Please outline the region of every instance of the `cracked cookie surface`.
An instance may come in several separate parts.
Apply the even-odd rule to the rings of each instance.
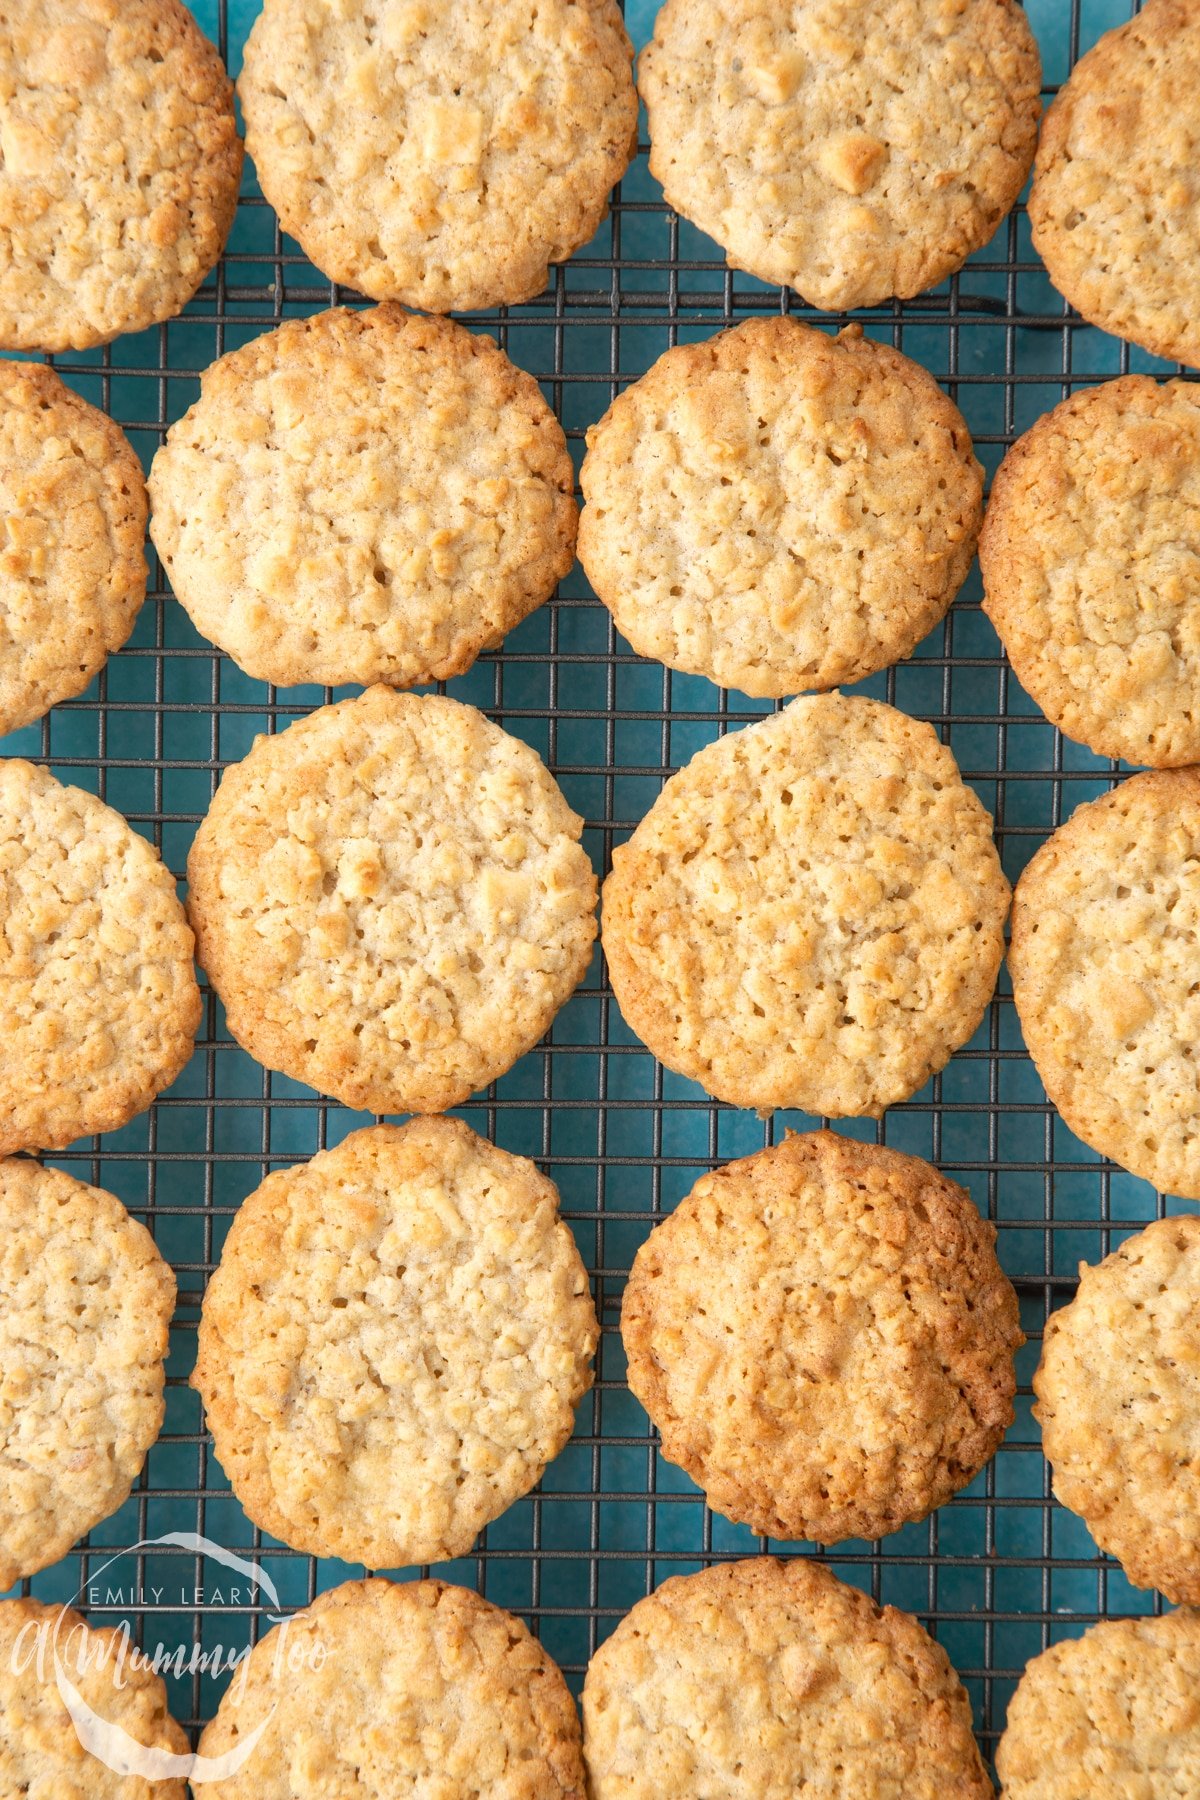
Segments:
[[[168,1329],[175,1300],[175,1279],[146,1231],[111,1194],[22,1158],[0,1158],[0,1591],[60,1559],[81,1536],[124,1504],[162,1425]]]
[[[1136,17],[1106,35],[1078,61],[1045,115],[1028,206],[1033,242],[1057,288],[1088,321],[1163,357],[1200,367],[1200,10],[1194,0],[1150,0]]]
[[[1084,1142],[1167,1192],[1200,1199],[1200,1076],[1195,1055],[1200,1036],[1200,997],[1196,977],[1196,947],[1200,939],[1200,770],[1188,769],[1134,775],[1105,796],[1079,806],[1030,861],[1015,889],[1009,961],[1013,991],[1024,1039],[1050,1098],[1068,1125]]]
[[[1191,383],[1133,375],[1076,393],[1038,421],[1008,452],[994,480],[980,547],[987,611],[1019,679],[1053,724],[1098,754],[1158,767],[1187,765],[1200,757],[1200,398]]]
[[[882,1608],[805,1557],[782,1562],[764,1556],[668,1580],[626,1616],[590,1661],[583,1693],[585,1757],[592,1800],[657,1800],[673,1792],[707,1800],[788,1800],[800,1793],[815,1800],[991,1800],[992,1792],[973,1738],[969,1700],[944,1652],[909,1615],[890,1607]]]
[[[384,8],[365,0],[266,0],[247,41],[239,91],[246,119],[247,143],[267,199],[322,273],[377,300],[395,299],[434,313],[527,301],[544,288],[550,263],[562,262],[593,236],[635,148],[637,101],[631,71],[632,51],[616,0],[391,0]]]
[[[400,1585],[377,1579],[347,1583],[321,1594],[312,1605],[266,1635],[252,1651],[242,1694],[231,1686],[201,1738],[200,1753],[211,1758],[229,1751],[276,1707],[264,1734],[240,1773],[205,1787],[218,1800],[396,1800],[405,1795],[441,1800],[585,1800],[579,1723],[573,1699],[558,1668],[519,1620],[466,1589],[431,1579]],[[301,1672],[279,1676],[293,1655]]]
[[[480,1530],[535,1484],[572,1433],[576,1404],[590,1386],[598,1329],[584,1268],[552,1184],[525,1158],[512,1156],[480,1138],[460,1120],[427,1119],[359,1131],[306,1164],[273,1175],[242,1204],[205,1295],[195,1375],[218,1458],[254,1522],[297,1549],[378,1568],[438,1562],[467,1554]]]
[[[0,344],[13,349],[80,350],[177,316],[220,257],[235,213],[242,162],[229,80],[219,55],[180,0],[8,0],[0,24],[0,88],[4,109],[0,148]]]
[[[982,475],[963,416],[924,369],[852,326],[835,338],[788,318],[750,321],[702,343],[674,347],[620,396],[591,430],[580,479],[586,503],[580,526],[580,558],[593,586],[637,652],[755,696],[779,696],[856,681],[906,656],[941,619],[969,570],[982,513]]]
[[[990,818],[932,728],[881,703],[833,694],[796,700],[782,712],[709,744],[670,780],[627,844],[617,847],[604,891],[603,938],[614,990],[627,1023],[662,1062],[731,1104],[762,1110],[791,1106],[818,1116],[875,1115],[915,1092],[977,1028],[992,994],[1001,961],[1009,891],[992,838]]]
[[[573,563],[576,516],[573,469],[564,434],[533,378],[516,368],[492,341],[447,320],[420,318],[390,304],[363,312],[335,309],[284,325],[229,354],[204,372],[199,401],[171,428],[151,470],[152,533],[176,594],[200,630],[254,677],[284,686],[305,682],[410,685],[457,676],[545,600]]]
[[[1081,1266],[1076,1298],[1050,1316],[1034,1381],[1035,1408],[1057,1500],[1082,1517],[1099,1546],[1117,1558],[1134,1586],[1156,1588],[1177,1603],[1200,1603],[1200,1367],[1196,1321],[1200,1303],[1200,1217],[1188,1215],[1158,1221],[1124,1242],[1097,1267]]]
[[[587,969],[595,936],[596,879],[580,841],[582,826],[536,752],[461,702],[376,687],[356,699],[319,709],[275,737],[260,737],[247,757],[227,772],[189,854],[189,905],[201,960],[225,1006],[233,1036],[258,1060],[357,1108],[380,1112],[443,1112],[500,1075],[537,1042]]]
[[[800,1135],[706,1175],[639,1249],[625,1292],[621,1318],[630,1386],[661,1432],[663,1453],[702,1486],[711,1507],[763,1536],[833,1543],[852,1537],[874,1539],[926,1516],[969,1482],[993,1455],[1013,1417],[1014,1351],[1022,1344],[1016,1295],[995,1258],[995,1229],[980,1217],[969,1195],[926,1162],[889,1149],[820,1132]]]
[[[769,282],[795,288],[810,304],[830,311],[873,305],[894,295],[907,298],[940,282],[990,239],[1017,199],[1033,159],[1040,108],[1040,57],[1023,10],[1012,0],[666,0],[639,64],[639,86],[649,117],[652,174],[661,181],[671,206],[721,244],[731,264]]]
[[[16,758],[0,760],[0,1154],[29,1149],[56,1150],[85,1135],[119,1129],[177,1077],[190,1057],[202,1007],[193,965],[193,939],[170,874],[151,845],[112,809],[80,789],[63,786],[45,769]]]

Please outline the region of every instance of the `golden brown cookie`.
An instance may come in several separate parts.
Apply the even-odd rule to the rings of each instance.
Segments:
[[[218,1458],[247,1513],[257,1524],[296,1549],[382,1569],[466,1555],[481,1529],[532,1488],[572,1434],[576,1404],[589,1387],[599,1331],[583,1262],[560,1212],[558,1191],[533,1163],[483,1141],[461,1120],[431,1118],[359,1131],[309,1162],[272,1175],[241,1205],[205,1295],[193,1384],[202,1395]]]
[[[583,1693],[585,1753],[591,1800],[660,1800],[671,1794],[738,1800],[790,1800],[801,1794],[820,1800],[991,1800],[992,1792],[973,1737],[969,1700],[944,1652],[906,1612],[880,1607],[809,1559],[756,1558],[669,1579],[631,1611],[590,1661]]]
[[[563,432],[532,377],[517,369],[488,337],[473,335],[451,321],[417,317],[390,305],[359,312],[337,309],[285,324],[221,359],[203,375],[200,400],[170,430],[151,470],[152,534],[177,595],[199,629],[250,674],[279,685],[384,681],[402,687],[456,676],[545,600],[574,561],[574,473]]]
[[[819,1116],[874,1115],[915,1092],[976,1029],[991,997],[1000,964],[1009,893],[991,835],[991,820],[931,727],[879,702],[834,694],[796,700],[785,710],[706,746],[670,780],[627,844],[616,849],[604,891],[603,938],[614,990],[627,1023],[660,1060],[729,1103],[759,1110],[794,1107]]]
[[[0,1591],[59,1560],[75,1542],[125,1502],[164,1421],[165,1360],[176,1282],[146,1229],[110,1194],[31,1161],[0,1158]]]
[[[1136,775],[1099,799],[1080,806],[1032,858],[1016,886],[1009,957],[1013,994],[1026,1044],[1050,1098],[1069,1126],[1085,1143],[1167,1192],[1200,1199],[1200,1070],[1195,1059],[1200,1030],[1196,959],[1200,930],[1200,769]]]
[[[982,513],[982,474],[961,412],[920,366],[851,326],[835,337],[783,317],[750,321],[708,340],[671,349],[592,426],[580,479],[587,504],[580,525],[579,556],[593,586],[635,651],[756,696],[779,696],[858,680],[906,656],[941,619],[969,570]]]
[[[268,1633],[252,1651],[241,1693],[235,1682],[201,1736],[200,1755],[222,1756],[274,1709],[266,1731],[239,1774],[205,1787],[212,1800],[293,1800],[306,1789],[334,1800],[386,1800],[404,1793],[444,1800],[585,1800],[578,1715],[562,1674],[519,1620],[466,1589],[430,1580],[399,1585],[379,1579],[347,1583],[321,1594],[311,1606]]]
[[[1156,1587],[1176,1603],[1200,1603],[1200,1472],[1195,1448],[1200,1391],[1200,1217],[1189,1215],[1158,1221],[1128,1240],[1096,1267],[1080,1266],[1080,1285],[1073,1301],[1050,1316],[1034,1385],[1038,1418],[1058,1500],[1082,1517],[1099,1546],[1117,1558],[1135,1587]]]
[[[243,151],[234,120],[233,91],[221,59],[181,0],[8,0],[0,20],[0,86],[4,112],[0,180],[0,346],[19,349],[79,350],[175,317],[219,259],[236,210]]]
[[[1148,1800],[1183,1800],[1200,1792],[1200,1614],[1187,1610],[1163,1616],[1113,1619],[1096,1624],[1080,1638],[1057,1643],[1029,1663],[1009,1704],[1006,1726],[995,1756],[1004,1800],[1126,1800],[1139,1795]]]
[[[1022,684],[1054,724],[1097,753],[1159,767],[1183,766],[1200,758],[1200,427],[1200,397],[1192,383],[1132,375],[1076,393],[1038,421],[1007,453],[994,481],[980,548],[987,611]]]
[[[468,310],[529,300],[545,286],[549,264],[562,262],[593,236],[636,147],[637,102],[631,71],[632,50],[615,0],[391,0],[383,7],[374,0],[266,0],[247,41],[238,89],[246,121],[247,141],[265,196],[322,273],[377,300],[396,299],[428,311]]]
[[[165,1682],[141,1659],[136,1659],[119,1628],[92,1628],[70,1607],[44,1604],[32,1599],[0,1600],[0,1795],[51,1800],[188,1800],[188,1785],[182,1776],[151,1780],[134,1773],[122,1773],[85,1748],[58,1684],[56,1666],[83,1702],[85,1729],[108,1723],[137,1746],[171,1757],[187,1757],[187,1735],[168,1712]]]
[[[652,173],[662,182],[669,204],[722,245],[732,266],[796,290],[811,304],[831,311],[873,305],[894,295],[908,297],[937,284],[989,240],[1017,199],[1033,159],[1040,108],[1040,57],[1022,8],[1012,0],[686,0],[666,0],[638,66],[639,87],[649,115]]]
[[[127,640],[146,592],[147,568],[143,549],[148,503],[140,462],[122,431],[106,414],[87,404],[44,365],[0,361],[0,513],[5,523],[0,559],[0,736],[36,720],[59,702],[82,693],[113,651]]]
[[[587,968],[595,935],[596,880],[580,841],[582,824],[535,752],[465,704],[433,695],[412,696],[377,686],[358,698],[320,709],[275,737],[260,737],[245,760],[227,771],[189,856],[190,911],[201,960],[225,1006],[230,1031],[257,1060],[357,1107],[379,1112],[441,1112],[499,1076],[538,1041]]]
[[[178,1076],[189,1058],[202,1009],[193,964],[193,939],[171,877],[153,847],[108,806],[78,788],[61,786],[47,770],[19,759],[0,760],[0,1156],[25,1149],[60,1149],[81,1136],[117,1129],[143,1110]]]
[[[980,1217],[969,1194],[919,1158],[823,1132],[800,1135],[707,1174],[640,1248],[626,1288],[621,1318],[630,1386],[661,1433],[663,1454],[691,1474],[715,1510],[765,1536],[833,1543],[850,1537],[877,1538],[928,1515],[974,1478],[994,1454],[1013,1418],[1014,1352],[1023,1342],[1016,1294],[995,1259],[995,1228]]]
[[[1148,0],[1138,15],[1102,38],[1076,65],[1045,115],[1028,206],[1034,244],[1057,288],[1088,321],[1163,357],[1200,366],[1200,12],[1193,0]]]

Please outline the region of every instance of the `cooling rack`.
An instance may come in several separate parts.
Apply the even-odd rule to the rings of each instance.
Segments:
[[[573,1439],[536,1492],[489,1528],[472,1556],[438,1570],[526,1616],[577,1691],[590,1654],[628,1608],[667,1576],[769,1546],[708,1512],[689,1480],[661,1459],[644,1413],[626,1388],[617,1319],[624,1277],[640,1242],[705,1169],[817,1121],[781,1113],[765,1125],[663,1070],[624,1027],[599,957],[542,1045],[462,1114],[506,1148],[534,1156],[554,1178],[591,1273],[604,1328],[596,1382]],[[1014,1681],[1030,1655],[1102,1616],[1156,1611],[1096,1549],[1081,1523],[1054,1505],[1029,1406],[1029,1381],[1046,1315],[1071,1295],[1076,1269],[1173,1204],[1088,1151],[1057,1119],[1026,1056],[1004,978],[982,1027],[942,1074],[878,1124],[845,1121],[837,1128],[929,1157],[965,1185],[998,1228],[1000,1258],[1019,1291],[1026,1333],[1017,1421],[986,1473],[930,1519],[879,1543],[847,1543],[824,1557],[842,1577],[921,1616],[967,1682],[984,1751],[991,1755]],[[224,1680],[190,1661],[257,1637],[271,1604],[203,1555],[152,1541],[190,1531],[262,1564],[286,1611],[357,1570],[293,1554],[259,1535],[230,1494],[188,1387],[200,1298],[235,1209],[269,1170],[308,1156],[369,1121],[257,1066],[233,1044],[210,994],[191,1064],[147,1116],[53,1160],[116,1193],[149,1225],[180,1279],[164,1431],[131,1501],[66,1560],[25,1586],[44,1599],[81,1598],[93,1620],[128,1620],[141,1643],[179,1649],[172,1710],[193,1731],[212,1714]],[[599,870],[648,808],[665,778],[702,744],[767,709],[632,655],[576,569],[551,601],[450,689],[538,748],[588,825],[585,841]],[[153,562],[151,594],[131,642],[85,695],[0,746],[47,762],[65,779],[98,792],[158,845],[176,874],[225,765],[339,690],[272,688],[251,680],[196,635]],[[542,381],[579,462],[586,427],[667,347],[779,309],[838,326],[848,315],[816,315],[789,295],[727,270],[714,244],[670,212],[647,171],[643,149],[598,236],[529,305],[469,317]],[[919,299],[857,315],[866,328],[924,364],[959,402],[990,475],[1012,439],[1073,388],[1132,368],[1174,373],[1071,316],[1032,251],[1023,206],[958,277]],[[935,724],[990,810],[1010,879],[1064,815],[1111,784],[1120,768],[1070,744],[1048,725],[1012,678],[979,602],[978,575],[912,660],[860,688]],[[146,461],[197,393],[199,372],[215,358],[288,317],[346,301],[281,234],[249,171],[227,256],[183,318],[98,351],[53,359],[64,379],[119,420]],[[1094,38],[1129,15],[1129,0],[1029,0],[1050,94]],[[236,74],[257,0],[197,0],[193,10]],[[628,26],[640,46],[652,26],[654,0],[628,0]]]

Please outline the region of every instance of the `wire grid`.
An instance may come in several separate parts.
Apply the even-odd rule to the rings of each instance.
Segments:
[[[593,1278],[603,1329],[597,1380],[572,1440],[536,1492],[488,1528],[473,1555],[440,1571],[526,1616],[577,1691],[589,1656],[628,1608],[668,1575],[772,1547],[709,1511],[689,1480],[662,1460],[644,1414],[627,1390],[617,1320],[623,1281],[637,1247],[705,1169],[819,1121],[782,1113],[764,1125],[663,1070],[623,1026],[599,958],[543,1044],[462,1115],[499,1144],[535,1157],[554,1178]],[[1073,1517],[1053,1505],[1028,1390],[1046,1314],[1071,1295],[1076,1269],[1173,1204],[1087,1150],[1057,1119],[1027,1058],[1004,979],[981,1028],[940,1077],[878,1124],[844,1121],[837,1128],[929,1157],[967,1186],[999,1230],[999,1253],[1019,1292],[1026,1333],[1017,1421],[991,1467],[946,1508],[880,1543],[848,1543],[823,1557],[843,1577],[918,1614],[945,1646],[970,1689],[982,1744],[990,1756],[1014,1681],[1029,1656],[1101,1616],[1159,1610],[1159,1598],[1133,1591]],[[258,1067],[233,1044],[212,994],[187,1071],[145,1117],[53,1160],[118,1194],[152,1229],[180,1278],[164,1430],[131,1501],[63,1562],[24,1586],[47,1600],[80,1597],[94,1620],[129,1620],[144,1648],[236,1647],[257,1638],[271,1609],[226,1570],[182,1549],[138,1548],[170,1531],[195,1531],[263,1564],[288,1610],[357,1570],[287,1552],[249,1525],[213,1457],[188,1385],[200,1298],[237,1204],[269,1172],[334,1143],[368,1120]],[[449,689],[537,747],[588,824],[585,842],[602,871],[671,773],[702,744],[770,708],[633,656],[577,569],[552,601]],[[105,797],[156,843],[177,875],[223,769],[268,732],[343,691],[272,688],[248,679],[193,631],[154,561],[151,593],[132,641],[83,697],[3,743]],[[826,323],[845,323],[726,268],[716,246],[670,212],[647,172],[642,148],[595,243],[553,275],[539,301],[470,318],[542,381],[579,462],[586,426],[667,347],[778,309]],[[1020,207],[963,273],[932,294],[861,315],[866,328],[925,364],[960,403],[990,474],[1012,439],[1073,388],[1107,375],[1167,366],[1080,324],[1049,286]],[[990,809],[1010,879],[1074,805],[1108,788],[1119,769],[1062,739],[1013,681],[979,603],[978,575],[912,661],[860,687],[935,724]],[[281,233],[250,172],[227,256],[183,318],[96,352],[53,359],[64,378],[124,424],[147,463],[212,359],[290,316],[355,299],[326,282]],[[1101,31],[1129,16],[1128,0],[1029,0],[1050,92]],[[200,0],[193,9],[236,73],[255,0]],[[173,1711],[193,1732],[212,1715],[225,1680],[186,1667],[170,1679]],[[653,24],[650,0],[628,0],[628,25],[640,46]]]

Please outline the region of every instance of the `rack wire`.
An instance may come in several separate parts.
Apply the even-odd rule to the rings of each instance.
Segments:
[[[596,1384],[572,1441],[534,1494],[487,1529],[474,1554],[442,1571],[526,1616],[577,1690],[589,1656],[626,1610],[668,1575],[769,1546],[710,1513],[689,1480],[662,1460],[646,1417],[626,1388],[617,1319],[623,1281],[638,1245],[705,1169],[817,1121],[782,1113],[764,1125],[663,1070],[623,1025],[599,957],[543,1044],[462,1115],[506,1148],[535,1156],[556,1181],[593,1279],[604,1328]],[[918,1614],[945,1646],[971,1691],[981,1741],[990,1756],[1014,1681],[1029,1656],[1101,1616],[1156,1611],[1158,1598],[1133,1591],[1075,1518],[1054,1506],[1028,1399],[1044,1318],[1072,1292],[1076,1269],[1173,1204],[1085,1149],[1057,1119],[1027,1058],[1004,979],[976,1038],[922,1092],[875,1124],[845,1122],[837,1128],[927,1156],[965,1185],[998,1228],[1000,1258],[1019,1291],[1026,1333],[1017,1421],[991,1467],[944,1509],[881,1543],[843,1544],[823,1558],[845,1578]],[[232,1043],[213,995],[186,1073],[144,1118],[53,1160],[118,1194],[152,1229],[180,1279],[164,1431],[132,1500],[66,1560],[25,1586],[46,1600],[80,1598],[94,1620],[129,1620],[143,1645],[233,1647],[258,1637],[270,1608],[204,1558],[146,1543],[172,1531],[195,1531],[263,1564],[288,1609],[355,1571],[292,1553],[261,1537],[229,1493],[188,1386],[200,1300],[235,1208],[269,1170],[308,1156],[368,1121],[258,1067]],[[701,745],[768,708],[635,657],[575,570],[558,595],[450,689],[538,747],[588,826],[585,842],[602,872],[670,774]],[[189,842],[225,767],[266,732],[341,694],[317,688],[280,691],[249,679],[193,632],[154,561],[151,593],[132,641],[84,696],[3,743],[6,753],[34,756],[122,810],[181,875]],[[663,350],[756,314],[782,310],[829,325],[847,322],[727,269],[714,245],[668,210],[647,172],[642,148],[595,243],[553,275],[538,301],[469,318],[542,381],[579,462],[585,429]],[[1167,368],[1071,316],[1032,251],[1023,206],[964,271],[930,295],[860,315],[865,328],[925,364],[960,403],[989,474],[1012,439],[1072,389],[1112,374]],[[1009,878],[1076,803],[1109,787],[1120,769],[1063,740],[1015,684],[979,604],[977,576],[913,659],[861,688],[935,724],[990,809]],[[67,381],[122,422],[147,463],[212,359],[288,317],[356,299],[325,282],[280,230],[249,176],[226,258],[183,318],[96,352],[52,359]],[[1128,16],[1129,0],[1029,0],[1051,93],[1098,33]],[[193,9],[235,71],[256,0],[198,0]],[[198,1669],[171,1678],[173,1711],[193,1732],[212,1715],[223,1682]],[[640,45],[652,25],[651,0],[628,0],[630,31]]]

